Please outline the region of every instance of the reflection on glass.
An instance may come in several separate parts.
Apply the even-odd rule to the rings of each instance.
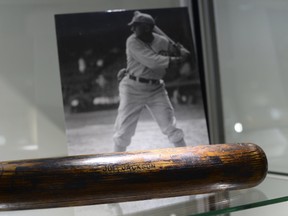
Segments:
[[[234,125],[234,129],[237,133],[241,133],[243,131],[243,127],[241,123],[237,123]]]
[[[6,144],[6,138],[5,137],[1,135],[0,138],[0,146],[2,146]]]

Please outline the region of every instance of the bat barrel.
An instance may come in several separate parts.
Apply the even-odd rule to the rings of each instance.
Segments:
[[[267,160],[265,154],[261,148],[254,144],[248,143],[230,144],[202,145],[193,147],[173,148],[131,152],[90,155],[85,155],[65,157],[2,162],[0,166],[0,210],[15,210],[49,208],[73,206],[98,204],[177,196],[199,194],[247,188],[258,185],[265,178],[267,171]]]

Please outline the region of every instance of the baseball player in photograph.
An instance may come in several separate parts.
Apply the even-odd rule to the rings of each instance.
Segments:
[[[135,133],[136,127],[142,110],[147,108],[159,126],[163,134],[167,135],[170,142],[176,147],[181,147],[186,146],[184,138],[184,134],[181,129],[176,127],[176,120],[173,108],[167,93],[163,79],[168,68],[178,67],[185,62],[190,54],[185,48],[172,42],[165,34],[160,34],[159,29],[155,24],[155,20],[151,15],[136,11],[129,25],[133,33],[129,36],[126,42],[127,67],[125,70],[121,70],[118,78],[121,80],[119,84],[119,91],[120,101],[117,118],[115,124],[115,132],[113,137],[114,143],[114,151],[119,152],[124,152],[131,142],[131,139]]]

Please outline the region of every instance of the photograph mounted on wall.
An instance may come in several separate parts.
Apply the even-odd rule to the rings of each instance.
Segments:
[[[209,136],[207,128],[207,118],[205,112],[205,101],[203,71],[199,70],[198,59],[193,28],[187,7],[158,9],[136,10],[114,10],[102,12],[92,12],[55,15],[55,20],[61,83],[69,154],[87,154],[111,152],[118,152],[199,145],[200,144],[209,144]]]

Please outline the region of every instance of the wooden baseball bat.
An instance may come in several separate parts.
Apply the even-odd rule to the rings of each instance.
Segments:
[[[163,31],[156,25],[155,25],[153,29],[153,33],[154,31],[155,33],[163,36],[167,38],[165,39],[168,39],[168,41],[171,41],[169,42],[175,45],[179,44],[182,48],[183,50],[184,48],[185,52],[189,53],[191,52],[187,50],[189,49],[187,49],[182,45],[181,45],[178,43],[177,43]]]
[[[244,144],[230,144],[202,145],[193,147],[173,148],[131,152],[73,156],[53,158],[0,162],[0,210],[18,210],[63,207],[109,203],[178,196],[208,193],[226,190],[249,188],[257,185],[265,178],[267,170],[267,159],[261,148],[254,144],[248,143]]]

